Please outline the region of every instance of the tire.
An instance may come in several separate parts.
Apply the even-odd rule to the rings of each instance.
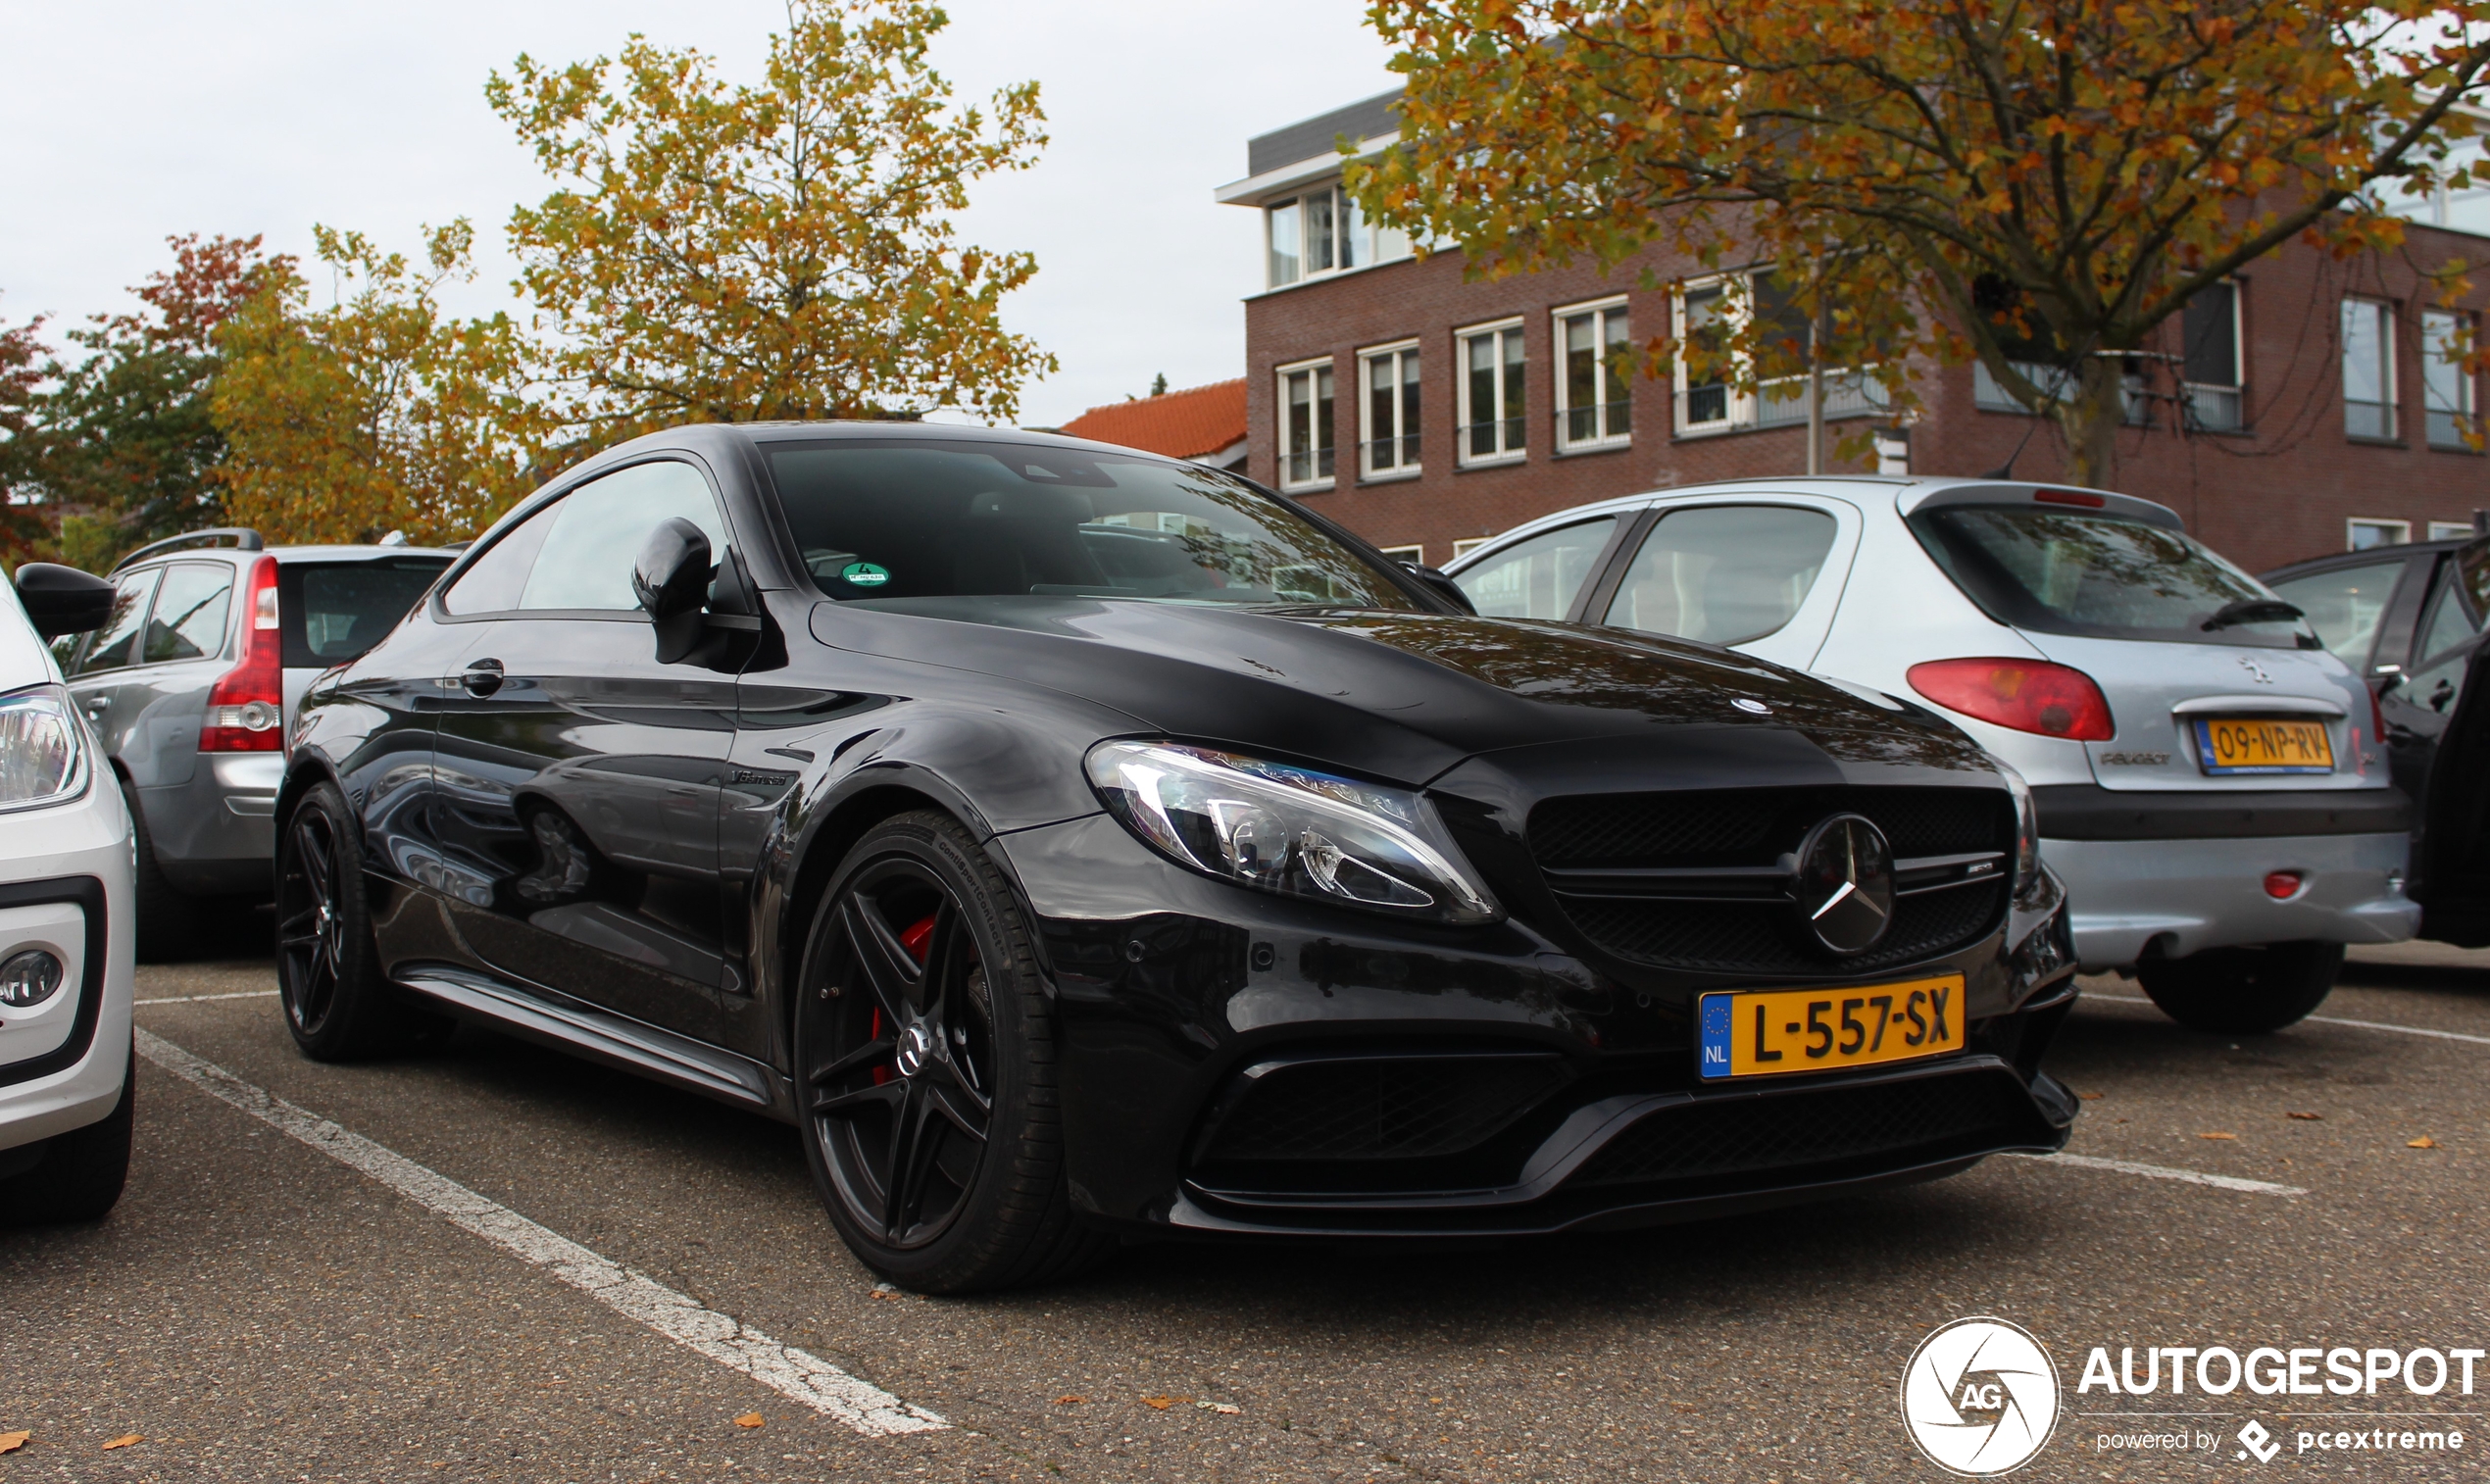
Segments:
[[[285,820],[277,836],[276,866],[277,971],[286,1023],[298,1047],[309,1058],[325,1063],[358,1060],[440,1043],[455,1027],[449,1017],[426,1010],[383,975],[372,930],[359,831],[343,797],[332,783],[323,782],[307,790]]]
[[[124,777],[119,781],[132,823],[135,842],[133,915],[135,958],[144,963],[177,962],[190,956],[195,950],[202,923],[201,904],[173,886],[162,870],[136,791]]]
[[[1083,1229],[1071,1209],[1064,1156],[1053,1012],[1026,924],[1006,880],[966,829],[945,815],[922,811],[895,816],[871,830],[847,855],[817,908],[795,985],[794,1037],[803,1141],[819,1193],[842,1238],[865,1264],[899,1287],[932,1295],[1055,1282],[1092,1264],[1114,1245],[1113,1238]]]
[[[2199,1031],[2229,1034],[2271,1032],[2300,1021],[2320,1006],[2332,989],[2345,957],[2342,944],[2290,941],[2279,944],[2207,950],[2182,959],[2139,963],[2136,975],[2149,997],[2176,1022]]]
[[[116,1205],[124,1187],[132,1148],[134,1080],[134,1062],[125,1067],[124,1089],[112,1112],[103,1120],[54,1137],[37,1165],[0,1183],[0,1224],[21,1225],[89,1222],[102,1219]]]

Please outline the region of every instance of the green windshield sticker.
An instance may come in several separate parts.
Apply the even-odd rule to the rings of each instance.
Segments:
[[[883,568],[872,563],[857,562],[844,567],[839,573],[841,579],[852,585],[860,587],[874,587],[887,583],[891,574]]]

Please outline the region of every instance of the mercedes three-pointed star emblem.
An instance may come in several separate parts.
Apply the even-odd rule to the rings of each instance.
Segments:
[[[1829,816],[1815,826],[1800,846],[1794,893],[1802,925],[1827,950],[1845,956],[1863,952],[1880,940],[1890,924],[1895,901],[1891,851],[1884,835],[1872,821],[1852,813]]]

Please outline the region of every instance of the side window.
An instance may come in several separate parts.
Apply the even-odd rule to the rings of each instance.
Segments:
[[[1605,617],[1606,623],[1720,645],[1748,642],[1776,632],[1796,615],[1822,568],[1838,529],[1831,515],[1801,507],[1754,505],[1696,508],[1669,513],[1653,529],[1634,558]]]
[[[2456,580],[2446,582],[2433,600],[2415,648],[2419,664],[2401,688],[2402,696],[2409,704],[2427,708],[2442,715],[2450,715],[2463,686],[2471,653],[2466,646],[2480,630],[2480,619],[2460,571]]]
[[[133,644],[142,627],[163,569],[159,567],[130,573],[119,580],[113,606],[106,622],[88,646],[77,671],[80,675],[120,668],[132,663]]]
[[[224,652],[235,569],[224,564],[182,563],[167,568],[141,648],[142,663],[150,664],[214,657]]]
[[[637,611],[638,603],[632,587],[632,567],[652,530],[668,519],[680,517],[700,527],[709,540],[714,560],[722,558],[727,543],[724,526],[705,477],[692,466],[672,460],[630,467],[597,479],[572,492],[554,508],[555,517],[517,606],[523,610]]]
[[[516,610],[538,554],[567,501],[559,501],[534,513],[517,526],[495,539],[461,574],[443,594],[442,605],[450,615],[468,616]]]
[[[1598,557],[1608,546],[1618,521],[1616,517],[1606,517],[1548,531],[1498,553],[1460,573],[1455,580],[1482,616],[1562,620],[1567,618],[1581,587],[1592,576]]]
[[[2276,594],[2301,609],[2326,648],[2358,670],[2366,670],[2380,622],[2394,596],[2405,563],[2401,560],[2329,569],[2274,584]]]

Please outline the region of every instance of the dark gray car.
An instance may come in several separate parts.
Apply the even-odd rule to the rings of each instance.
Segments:
[[[265,897],[271,889],[272,816],[284,766],[284,743],[297,702],[314,675],[363,654],[392,628],[455,555],[452,551],[394,545],[270,547],[256,531],[227,528],[193,533],[142,547],[113,569],[117,592],[112,615],[98,631],[62,642],[56,651],[70,689],[93,725],[129,803],[138,837],[136,927],[141,960],[175,956],[201,925],[197,906],[206,899]]]

